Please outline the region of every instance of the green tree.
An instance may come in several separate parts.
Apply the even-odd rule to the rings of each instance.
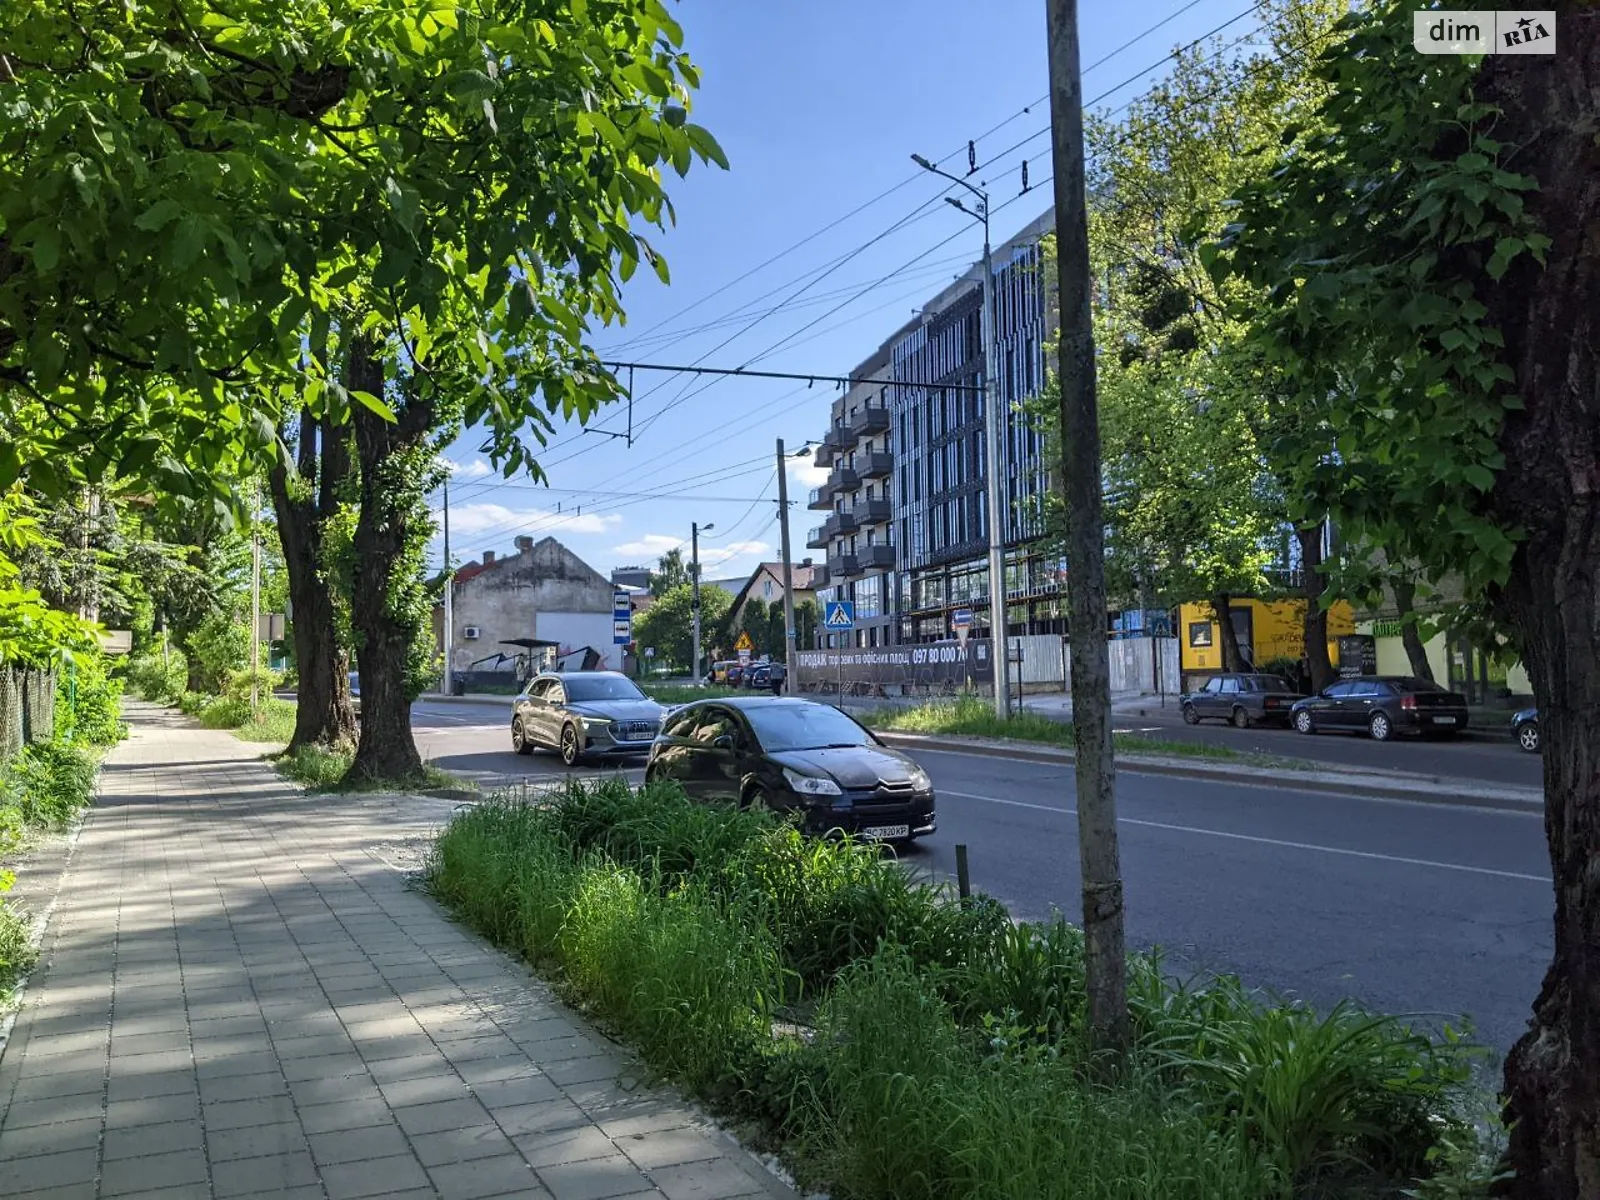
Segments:
[[[1476,59],[1415,54],[1410,8],[1387,2],[1348,17],[1349,39],[1318,65],[1333,91],[1269,175],[1248,186],[1212,254],[1219,277],[1243,279],[1267,299],[1249,316],[1251,336],[1306,419],[1274,448],[1285,478],[1333,513],[1355,545],[1379,545],[1434,577],[1459,577],[1470,601],[1496,619],[1523,656],[1541,710],[1547,838],[1555,885],[1554,953],[1527,1031],[1505,1062],[1512,1181],[1503,1190],[1520,1200],[1573,1200],[1600,1194],[1600,743],[1592,736],[1600,717],[1600,511],[1595,431],[1600,428],[1600,341],[1594,296],[1600,265],[1600,145],[1594,137],[1593,78],[1600,55],[1600,11],[1572,5],[1560,10],[1559,55]],[[1352,595],[1372,589],[1372,565],[1346,554],[1331,566],[1335,580]]]
[[[796,645],[798,649],[811,649],[814,645],[817,629],[822,618],[816,599],[808,598],[795,605],[796,635]]]
[[[684,562],[682,548],[675,548],[668,551],[659,558],[657,568],[650,576],[650,588],[652,593],[659,596],[679,586],[690,582],[689,566]]]
[[[662,594],[635,621],[635,640],[642,646],[655,647],[658,662],[686,669],[692,662],[692,587],[686,582]],[[731,594],[718,587],[701,587],[702,631],[711,631],[722,627],[728,616],[732,600]],[[713,643],[708,636],[707,648]]]

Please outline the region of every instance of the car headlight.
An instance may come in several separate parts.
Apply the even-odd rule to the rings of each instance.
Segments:
[[[598,732],[606,730],[612,723],[611,719],[602,717],[582,717],[581,720],[586,732]]]
[[[919,791],[931,790],[932,785],[931,778],[923,768],[914,767],[910,775],[910,781],[914,790]]]
[[[841,789],[833,779],[803,774],[784,767],[783,775],[795,792],[803,795],[826,796],[841,795]]]

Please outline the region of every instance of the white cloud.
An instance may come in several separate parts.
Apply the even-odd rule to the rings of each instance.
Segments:
[[[791,460],[788,473],[791,493],[800,493],[803,501],[805,495],[810,489],[819,487],[826,482],[830,472],[828,468],[819,467],[809,458]]]
[[[701,547],[701,559],[703,565],[721,567],[730,562],[745,557],[753,557],[758,559],[772,549],[771,544],[761,541],[741,541],[714,548]]]
[[[462,539],[487,538],[492,544],[479,549],[489,549],[522,535],[563,537],[571,535],[607,533],[623,523],[621,514],[558,512],[537,508],[514,509],[498,504],[484,502],[453,506],[450,513],[451,537],[455,544],[462,545]]]
[[[635,540],[613,547],[613,552],[624,557],[652,564],[663,555],[675,548],[682,547],[686,550],[685,539],[669,535],[655,534],[647,534]]]
[[[445,459],[445,466],[453,479],[471,480],[484,478],[496,474],[494,468],[485,460],[481,458],[475,458],[465,463],[449,459]]]

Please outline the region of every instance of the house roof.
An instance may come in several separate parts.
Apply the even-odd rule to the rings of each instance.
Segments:
[[[735,594],[732,609],[737,610],[744,604],[751,589],[758,580],[769,574],[774,581],[781,583],[783,567],[782,562],[762,562],[752,573]],[[812,590],[816,571],[815,567],[796,564],[791,564],[790,568],[792,589],[796,593]]]

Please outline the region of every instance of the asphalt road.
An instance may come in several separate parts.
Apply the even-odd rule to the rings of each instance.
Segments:
[[[1250,984],[1297,996],[1324,1007],[1351,996],[1378,1010],[1472,1020],[1481,1040],[1504,1052],[1520,1033],[1551,950],[1552,891],[1540,815],[1452,805],[1363,799],[1265,786],[1207,783],[1123,772],[1117,785],[1130,943],[1162,946],[1174,968],[1238,972]],[[974,887],[1001,898],[1018,917],[1044,917],[1055,907],[1074,918],[1079,886],[1071,771],[1064,768],[944,752],[918,753],[939,792],[939,832],[906,854],[909,863],[953,876],[955,844],[967,844]],[[444,769],[485,777],[567,778],[568,773],[552,755],[517,757],[509,749],[509,713],[478,705],[418,704],[413,719],[422,753]],[[1450,753],[1480,749],[1464,744],[1435,748]]]

